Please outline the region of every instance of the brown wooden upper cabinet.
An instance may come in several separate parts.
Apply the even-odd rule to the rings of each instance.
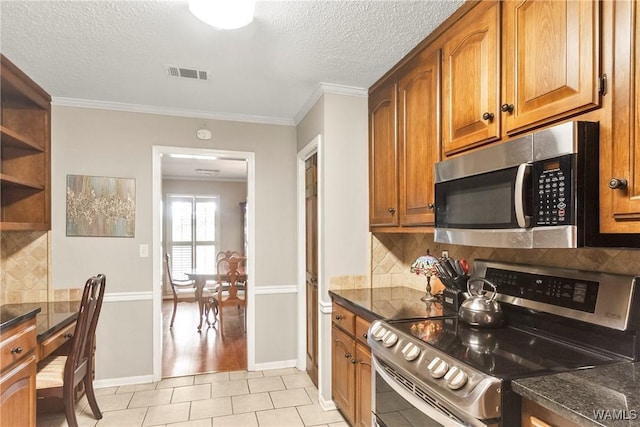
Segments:
[[[500,119],[497,109],[499,105],[499,70],[500,3],[485,1],[478,5],[447,31],[444,36],[443,57],[443,149],[446,156],[499,139],[500,135],[499,123]]]
[[[428,49],[419,53],[409,62],[401,67],[390,82],[370,92],[370,226],[417,226],[432,225],[434,221],[434,165],[438,158],[439,145],[440,77],[440,50]]]
[[[0,211],[0,230],[7,231],[36,230],[43,231],[50,230],[50,96],[4,56],[0,55],[1,96],[0,111],[0,192],[1,196]]]
[[[603,45],[607,47],[603,51],[605,71],[610,77],[607,92],[603,99],[603,114],[599,117],[601,130],[600,163],[600,231],[604,233],[627,234],[628,242],[623,242],[622,246],[630,246],[640,238],[637,234],[640,230],[640,21],[640,3],[636,1],[603,2]]]
[[[400,216],[399,220],[401,225],[427,225],[434,224],[434,166],[438,159],[439,142],[440,76],[440,50],[431,51],[426,50],[401,69],[398,84],[398,125],[400,192]]]
[[[396,87],[395,82],[391,82],[371,93],[369,99],[369,131],[370,145],[369,149],[370,183],[370,226],[393,226],[398,225],[398,185],[396,133]]]
[[[443,36],[443,153],[448,156],[600,107],[600,9],[598,1],[525,0],[496,2],[485,0],[447,30]]]

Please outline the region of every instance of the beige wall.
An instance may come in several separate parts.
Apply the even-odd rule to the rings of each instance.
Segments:
[[[296,136],[295,127],[210,120],[205,119],[58,106],[54,106],[52,112],[52,212],[50,286],[55,289],[82,285],[88,276],[100,272],[107,275],[107,295],[98,329],[97,380],[117,380],[121,378],[147,379],[152,373],[153,337],[152,295],[157,289],[153,284],[153,259],[139,257],[139,244],[153,245],[152,214],[152,146],[202,148],[253,152],[255,156],[255,205],[256,261],[253,267],[255,290],[294,285],[296,280],[295,263],[282,263],[283,259],[296,259],[296,207],[295,203],[296,179]],[[67,174],[134,178],[136,182],[136,207],[135,238],[109,238],[67,237],[65,231],[65,191]],[[268,309],[261,307],[268,302],[264,295],[256,295],[255,310],[263,316],[257,320],[255,347],[256,361],[265,363],[296,358],[296,335],[283,337],[289,345],[274,350],[266,331],[279,330],[281,316],[290,317],[298,309],[286,299]],[[195,131],[203,126],[212,131],[213,139],[209,141],[197,140]]]

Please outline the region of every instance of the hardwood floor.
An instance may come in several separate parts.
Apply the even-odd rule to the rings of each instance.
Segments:
[[[219,321],[213,326],[207,328],[205,323],[201,332],[197,332],[198,316],[198,305],[194,302],[180,302],[178,306],[173,328],[169,328],[173,305],[171,300],[164,300],[163,305],[163,337],[162,374],[163,378],[214,372],[245,370],[247,366],[246,341],[246,334],[244,330],[244,308],[225,307],[224,318],[225,335],[223,337],[219,330]]]

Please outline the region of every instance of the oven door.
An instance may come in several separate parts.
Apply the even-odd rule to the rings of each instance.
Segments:
[[[393,378],[381,365],[374,355],[372,361],[374,369],[373,374],[373,401],[372,405],[373,415],[376,427],[396,427],[400,426],[423,427],[463,427],[467,426],[482,427],[497,426],[497,423],[488,424],[479,419],[464,419],[449,409],[442,402],[436,403],[435,399],[426,395],[424,391],[410,392],[409,388],[416,390],[416,387],[404,378],[401,384],[398,379]]]

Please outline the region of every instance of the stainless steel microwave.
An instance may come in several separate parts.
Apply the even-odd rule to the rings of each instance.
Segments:
[[[486,247],[523,248],[572,248],[584,246],[598,230],[599,132],[599,123],[574,121],[561,124],[514,140],[471,152],[435,165],[435,242]]]

